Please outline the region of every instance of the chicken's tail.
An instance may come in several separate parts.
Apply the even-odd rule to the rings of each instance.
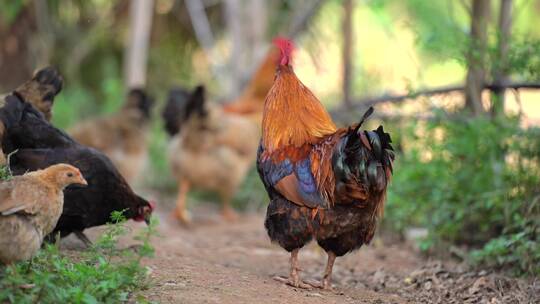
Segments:
[[[393,172],[392,163],[394,159],[394,155],[391,138],[389,134],[385,132],[382,126],[372,131],[360,130],[361,125],[373,112],[373,108],[370,108],[364,115],[358,125],[349,129],[339,144],[334,152],[333,157],[334,172],[336,180],[337,189],[340,190],[340,185],[348,187],[349,191],[357,186],[364,192],[377,193],[379,194],[384,192]]]
[[[192,92],[179,88],[173,89],[169,92],[169,96],[165,107],[162,113],[162,116],[165,122],[165,129],[170,136],[173,136],[179,132],[183,124],[193,115],[205,116],[207,113],[204,105],[205,101],[205,90],[203,86],[197,86]]]
[[[151,115],[151,111],[154,104],[154,101],[152,97],[148,95],[148,94],[144,89],[138,88],[132,88],[129,92],[126,99],[125,108],[136,109],[142,114],[142,119],[145,121],[149,120]]]
[[[63,87],[63,79],[58,70],[53,67],[47,67],[37,71],[31,79],[20,86],[14,91],[25,100],[30,103],[46,116],[49,121],[55,96],[60,93]]]

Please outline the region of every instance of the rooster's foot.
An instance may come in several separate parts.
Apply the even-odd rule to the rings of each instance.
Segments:
[[[287,278],[280,276],[276,276],[272,278],[277,281],[293,287],[298,288],[309,290],[310,290],[314,287],[312,285],[305,282],[304,282],[297,277],[293,277]]]
[[[314,288],[321,289],[327,291],[334,291],[334,290],[330,281],[328,280],[324,280],[324,278],[322,282],[312,281],[306,281],[306,284],[308,284]]]

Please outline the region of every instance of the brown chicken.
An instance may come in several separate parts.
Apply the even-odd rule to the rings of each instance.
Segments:
[[[254,162],[259,131],[257,125],[248,119],[237,115],[224,113],[220,107],[205,104],[204,89],[199,86],[191,95],[179,90],[172,91],[163,115],[166,122],[166,128],[173,137],[169,145],[169,160],[173,174],[178,179],[179,191],[175,212],[175,216],[183,223],[187,225],[190,221],[190,216],[186,209],[186,200],[187,194],[192,187],[217,192],[221,199],[223,206],[222,212],[226,220],[236,220],[236,214],[230,205],[232,199],[245,177],[249,169]]]
[[[68,132],[78,143],[100,150],[108,156],[118,169],[124,178],[131,184],[135,182],[140,175],[146,164],[148,147],[147,139],[148,135],[151,110],[153,103],[152,99],[141,89],[132,89],[128,94],[125,104],[119,112],[109,116],[91,119],[84,121],[70,129]]]
[[[58,70],[52,67],[46,67],[36,72],[31,79],[17,88],[14,93],[19,95],[22,98],[33,105],[37,109],[44,114],[45,118],[50,121],[52,117],[52,109],[55,96],[62,90],[63,84],[63,79]]]
[[[57,164],[42,170],[30,172],[20,176],[16,176],[0,183],[0,262],[7,264],[32,258],[40,248],[45,236],[53,231],[61,215],[64,203],[63,189],[72,184],[87,185],[86,181],[77,168],[66,164]]]
[[[262,115],[264,107],[264,102],[268,92],[272,86],[275,73],[275,69],[279,56],[279,51],[272,47],[268,52],[264,60],[238,99],[223,106],[224,111],[228,113],[236,113],[248,117],[259,125],[262,120]]]
[[[281,54],[274,83],[266,99],[262,127],[262,136],[257,158],[257,169],[270,198],[265,224],[270,239],[291,253],[289,278],[276,278],[296,287],[308,288],[311,286],[299,280],[298,253],[302,247],[313,239],[327,252],[328,260],[322,283],[316,286],[330,290],[332,269],[335,259],[370,243],[374,235],[377,223],[383,212],[387,186],[391,177],[394,156],[389,134],[385,133],[382,126],[372,131],[360,131],[361,125],[374,110],[369,109],[359,123],[347,128],[337,128],[320,102],[313,94],[296,76],[291,65],[293,47],[290,41],[278,38],[276,42]]]

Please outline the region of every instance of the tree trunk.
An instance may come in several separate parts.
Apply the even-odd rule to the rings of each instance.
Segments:
[[[485,112],[482,103],[482,90],[485,80],[485,66],[484,62],[487,49],[487,29],[490,12],[490,0],[473,0],[471,23],[470,43],[468,55],[468,68],[465,93],[466,102],[466,106],[475,116]]]
[[[289,29],[286,36],[294,40],[299,34],[300,34],[308,27],[311,20],[318,12],[325,0],[310,0],[307,5],[303,5],[300,10],[299,14],[292,14],[296,16],[291,22]]]
[[[240,4],[241,0],[226,0],[225,2],[226,25],[231,38],[231,50],[229,63],[230,71],[229,83],[227,93],[228,98],[233,98],[237,96],[239,91],[242,77],[243,68],[245,65],[245,57],[243,53],[245,49],[244,44],[245,40],[243,36],[243,27],[245,26],[244,19],[244,6]]]
[[[225,0],[225,5],[226,21],[228,32],[231,38],[231,53],[229,63],[231,73],[228,77],[229,83],[229,91],[227,95],[229,99],[231,99],[239,96],[244,85],[266,52],[267,41],[266,37],[267,15],[267,1],[261,0]]]
[[[126,57],[124,65],[125,75],[125,83],[127,88],[136,87],[144,87],[146,84],[146,74],[148,53],[154,8],[154,0],[132,0],[130,4],[130,29],[129,38],[126,49]]]
[[[212,50],[215,44],[214,37],[212,33],[209,21],[205,11],[204,3],[200,0],[186,0],[185,3],[188,13],[190,17],[193,29],[196,37],[200,45],[203,49],[207,56],[211,57],[213,54]]]
[[[37,37],[34,38],[35,44],[34,50],[36,50],[32,59],[35,60],[32,65],[37,69],[49,65],[51,60],[54,46],[54,41],[55,39],[50,17],[49,13],[49,9],[47,1],[43,1],[35,0],[34,3],[35,14],[37,25]]]
[[[508,81],[508,52],[512,21],[512,0],[501,0],[500,12],[499,13],[498,36],[497,63],[498,64],[494,72],[493,78],[495,85],[500,85]],[[504,114],[505,96],[505,88],[501,87],[500,89],[493,91],[492,104],[492,109],[491,109],[493,117],[495,117]]]
[[[343,3],[344,16],[343,23],[343,59],[343,100],[344,104],[347,108],[351,108],[351,90],[352,76],[353,64],[352,60],[353,42],[353,30],[352,19],[354,7],[353,0],[345,0]]]
[[[265,56],[266,52],[267,40],[266,36],[268,21],[268,3],[264,0],[252,0],[249,2],[250,6],[250,17],[252,25],[251,27],[246,27],[250,30],[251,58],[251,63],[254,64],[258,62]]]

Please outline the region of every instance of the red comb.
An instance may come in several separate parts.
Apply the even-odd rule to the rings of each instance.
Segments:
[[[152,211],[154,211],[154,210],[156,206],[156,202],[152,200],[150,202],[149,200],[149,205]]]
[[[280,49],[281,55],[281,56],[279,61],[280,65],[289,65],[292,61],[292,53],[294,49],[294,43],[290,40],[286,38],[282,37],[276,37],[273,41],[274,45],[275,45]]]

